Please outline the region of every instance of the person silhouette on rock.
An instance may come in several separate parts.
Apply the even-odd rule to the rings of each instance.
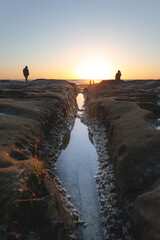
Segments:
[[[120,70],[119,69],[115,76],[115,80],[120,80],[121,76],[122,75]]]
[[[25,79],[26,84],[28,80],[29,72],[27,65],[23,70],[23,72]]]

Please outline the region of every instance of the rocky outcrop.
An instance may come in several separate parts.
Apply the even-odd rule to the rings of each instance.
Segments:
[[[38,239],[49,240],[54,236],[55,239],[79,239],[75,233],[74,235],[75,227],[73,221],[65,205],[55,184],[54,178],[51,178],[50,172],[48,166],[48,158],[45,154],[41,140],[50,136],[50,127],[60,124],[63,126],[63,122],[72,112],[72,107],[76,108],[76,96],[78,91],[77,86],[66,81],[54,80],[36,80],[29,82],[28,86],[24,83],[20,81],[0,81],[0,164],[0,217],[0,239]],[[57,114],[60,108],[61,113]]]
[[[86,89],[86,106],[88,109],[90,116],[96,117],[106,126],[107,130],[108,143],[107,146],[109,152],[110,160],[113,163],[115,172],[116,184],[120,205],[128,205],[126,210],[134,222],[136,240],[155,240],[160,239],[159,224],[159,220],[160,216],[159,207],[160,202],[159,197],[160,149],[160,132],[155,128],[157,119],[160,113],[160,106],[158,105],[158,101],[160,93],[160,81],[155,81],[149,80],[147,81],[130,81],[126,82],[122,81],[103,81],[99,84],[93,85]]]

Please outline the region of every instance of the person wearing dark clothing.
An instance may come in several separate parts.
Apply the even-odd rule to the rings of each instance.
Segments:
[[[120,80],[122,74],[121,73],[119,69],[115,76],[115,80]]]
[[[23,69],[23,73],[25,78],[25,82],[27,83],[27,80],[29,75],[29,71],[27,66]]]

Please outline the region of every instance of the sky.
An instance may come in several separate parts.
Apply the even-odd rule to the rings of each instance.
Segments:
[[[25,66],[28,66],[30,73],[29,79],[43,78],[66,79],[78,79],[82,78],[105,79],[114,79],[116,71],[120,69],[122,73],[122,79],[160,79],[160,0],[26,0],[0,0],[0,79],[24,79],[22,71]]]

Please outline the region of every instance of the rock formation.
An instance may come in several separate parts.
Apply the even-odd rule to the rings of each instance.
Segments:
[[[160,223],[160,200],[159,196],[160,192],[160,182],[159,178],[160,170],[160,131],[155,127],[159,124],[160,112],[159,100],[160,92],[160,80],[119,81],[114,81],[102,81],[101,83],[93,85],[85,89],[86,95],[86,106],[91,117],[97,117],[107,129],[107,135],[108,141],[107,146],[109,153],[110,161],[113,162],[116,181],[116,188],[119,198],[119,203],[125,208],[126,214],[128,214],[132,220],[134,225],[135,239],[138,240],[156,240],[160,239],[160,231],[159,227]]]
[[[0,239],[37,239],[50,240],[53,236],[57,239],[78,239],[74,233],[75,227],[72,219],[63,201],[55,184],[54,176],[51,179],[48,167],[47,157],[42,145],[42,137],[49,137],[49,133],[51,124],[55,126],[57,122],[63,126],[63,121],[72,113],[72,108],[76,108],[76,100],[77,88],[74,84],[70,84],[66,81],[54,80],[38,80],[32,81],[26,86],[24,82],[18,81],[11,81],[0,81],[0,150],[0,199]],[[62,110],[58,116],[58,109]]]

